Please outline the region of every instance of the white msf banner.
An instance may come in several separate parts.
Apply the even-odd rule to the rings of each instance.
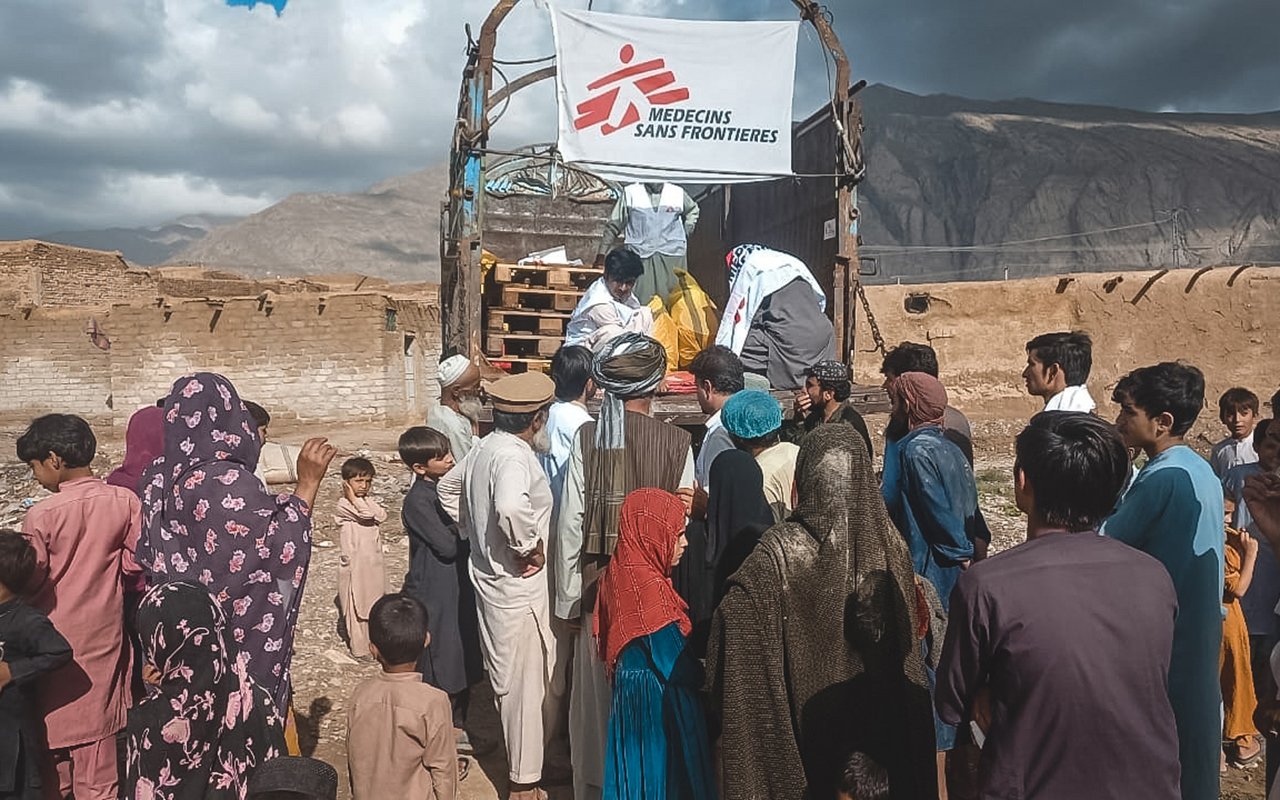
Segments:
[[[799,22],[730,22],[677,20],[560,9],[551,7],[558,66],[559,147],[564,159],[603,177],[624,182],[651,179],[705,183],[742,182],[792,174],[791,149],[792,103]]]

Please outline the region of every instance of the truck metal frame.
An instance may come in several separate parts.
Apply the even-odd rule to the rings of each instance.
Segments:
[[[475,356],[481,353],[483,271],[481,261],[485,235],[486,154],[495,112],[516,92],[557,75],[556,65],[535,68],[494,90],[495,58],[499,27],[520,0],[500,0],[489,13],[477,39],[471,39],[459,97],[457,121],[451,147],[449,192],[441,211],[441,252],[442,350]],[[836,254],[831,264],[809,262],[822,283],[831,288],[834,301],[831,305],[839,351],[846,363],[852,363],[858,282],[856,185],[865,174],[861,143],[861,108],[853,96],[866,82],[851,87],[851,65],[834,31],[826,8],[813,0],[792,0],[802,19],[811,24],[835,66],[830,115],[834,137],[830,143],[833,168],[828,177],[809,177],[804,180],[828,180],[835,197]],[[557,161],[553,145],[542,156],[554,171]],[[572,170],[561,163],[559,170]]]

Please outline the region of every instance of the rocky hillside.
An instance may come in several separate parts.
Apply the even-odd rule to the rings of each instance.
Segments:
[[[864,255],[876,256],[880,280],[940,280],[989,278],[1151,266],[1190,266],[1228,261],[1280,261],[1280,113],[1257,115],[1161,114],[1023,100],[989,102],[946,96],[917,96],[881,85],[863,91],[869,176],[860,191]],[[298,194],[242,221],[216,228],[172,258],[258,274],[359,272],[395,280],[435,279],[438,275],[439,206],[446,187],[445,169],[441,166],[389,180],[356,194]]]
[[[398,281],[438,280],[438,256],[439,208],[447,187],[447,172],[442,166],[389,179],[357,194],[305,193],[292,195],[266,209],[227,226],[217,228],[178,253],[170,260],[175,263],[200,263],[255,275],[323,274],[356,272]]]
[[[876,256],[881,279],[979,279],[1070,271],[1149,266],[1190,266],[1235,261],[1280,261],[1280,113],[1253,115],[1161,114],[1023,100],[988,102],[945,96],[922,97],[875,85],[862,92],[869,177],[861,188],[863,254]]]

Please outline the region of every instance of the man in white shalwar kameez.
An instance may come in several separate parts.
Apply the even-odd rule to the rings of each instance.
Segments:
[[[440,481],[441,501],[448,510],[456,501],[444,494],[461,491],[456,500],[460,530],[471,541],[469,570],[475,590],[484,660],[498,705],[510,767],[511,799],[532,800],[539,797],[548,724],[554,709],[548,699],[556,646],[550,627],[549,582],[543,569],[553,503],[550,487],[533,445],[539,443],[555,388],[552,380],[537,372],[504,377],[487,388],[493,405],[495,427],[456,468],[462,480]]]
[[[427,426],[439,431],[449,439],[455,461],[461,462],[477,441],[474,421],[478,416],[481,405],[478,398],[481,374],[478,366],[464,355],[455,355],[439,363],[438,380],[441,391],[440,399],[428,409]]]
[[[566,328],[565,345],[582,345],[594,351],[617,336],[629,332],[647,335],[651,333],[654,323],[652,311],[638,301],[633,292],[638,277],[642,274],[644,267],[640,257],[628,250],[618,249],[610,253],[604,264],[604,274],[592,284],[577,305]]]

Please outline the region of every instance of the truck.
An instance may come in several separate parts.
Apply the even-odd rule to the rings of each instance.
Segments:
[[[500,25],[521,0],[499,0],[490,12],[475,39],[467,26],[468,46],[449,161],[450,181],[440,218],[442,353],[484,357],[494,366],[511,372],[544,367],[563,336],[563,326],[585,286],[599,274],[591,268],[605,223],[622,187],[563,161],[552,142],[502,150],[489,147],[493,130],[512,94],[556,75],[554,57],[506,63],[496,55]],[[857,303],[862,299],[857,229],[857,186],[866,174],[861,145],[862,117],[856,94],[866,81],[851,84],[850,63],[833,29],[828,10],[813,0],[791,0],[802,20],[813,26],[832,70],[832,101],[793,128],[793,177],[748,184],[702,186],[692,192],[701,209],[701,220],[689,243],[688,270],[721,309],[729,293],[723,255],[736,244],[748,241],[787,251],[805,261],[827,294],[840,357],[852,367]],[[659,395],[655,413],[682,426],[700,424],[703,417],[692,395]],[[851,402],[863,412],[888,411],[888,401],[881,387],[855,386]],[[563,246],[568,259],[585,266],[514,264],[521,256]],[[528,68],[522,75],[507,76],[513,67]]]

